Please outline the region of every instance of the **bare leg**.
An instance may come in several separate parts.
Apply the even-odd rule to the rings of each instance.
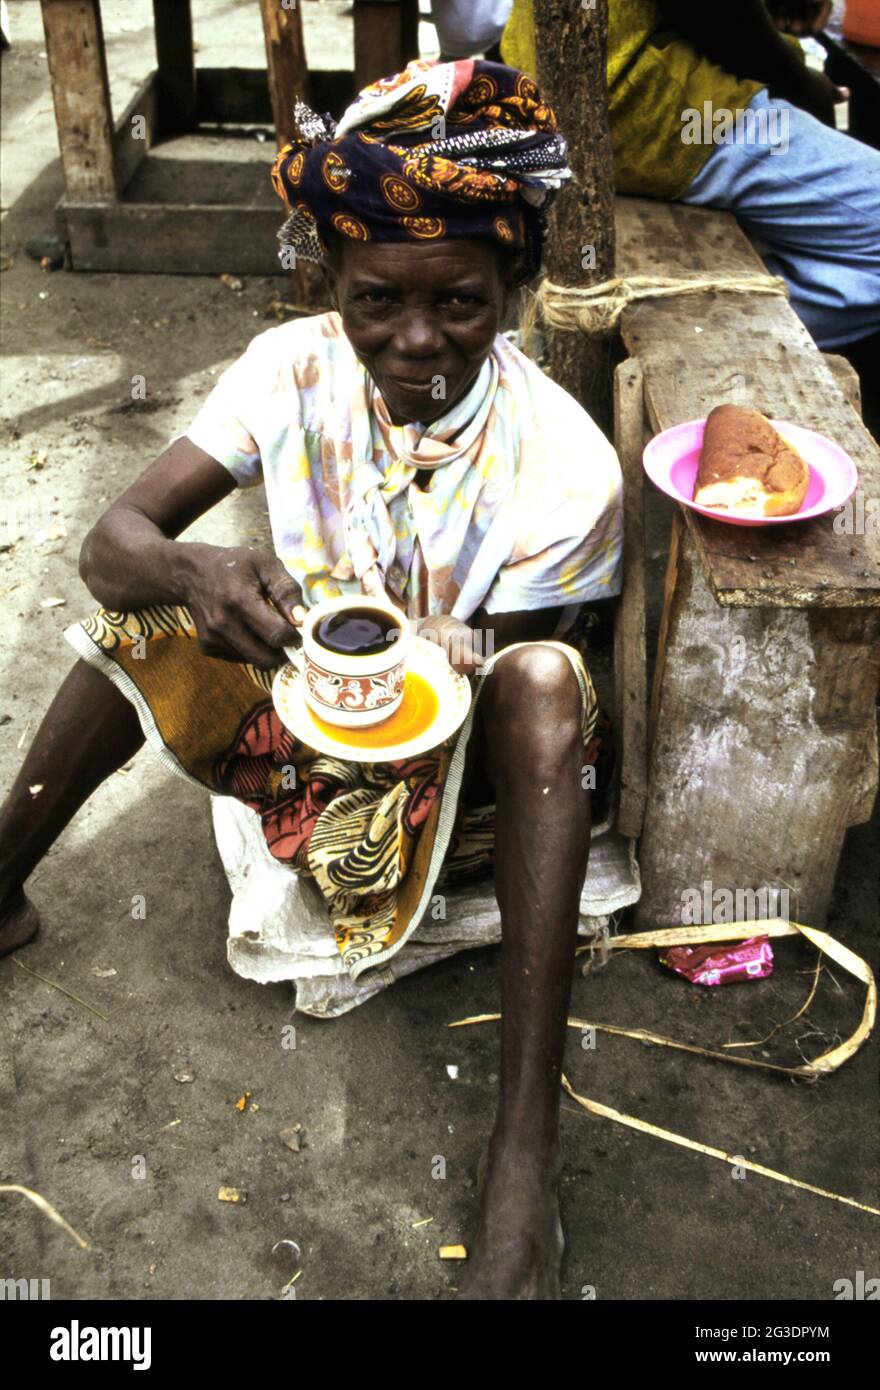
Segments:
[[[23,892],[23,884],[72,817],[93,791],[140,748],[145,741],[135,709],[106,676],[79,659],[66,677],[42,721],[0,813],[0,957],[31,940],[40,925],[36,911]]]
[[[551,648],[537,645],[508,655],[490,675],[481,698],[485,764],[496,795],[496,889],[502,920],[502,999],[500,1099],[487,1157],[479,1227],[459,1297],[474,1299],[560,1298],[559,1272],[563,1245],[558,1205],[559,1154],[558,1127],[561,1070],[573,970],[580,896],[589,850],[590,795],[581,785],[580,695],[568,658]]]

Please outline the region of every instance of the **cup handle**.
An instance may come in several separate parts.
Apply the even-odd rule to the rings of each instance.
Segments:
[[[296,648],[292,647],[287,647],[283,648],[285,655],[290,663],[302,674],[304,667],[304,656],[302,646]]]

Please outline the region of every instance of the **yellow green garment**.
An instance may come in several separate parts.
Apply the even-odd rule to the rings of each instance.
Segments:
[[[715,147],[710,143],[684,143],[682,112],[690,108],[703,112],[703,103],[710,100],[714,109],[745,109],[765,83],[738,79],[701,55],[692,44],[663,28],[657,0],[608,0],[607,78],[610,128],[614,158],[615,184],[617,193],[673,200],[681,196],[697,176]],[[536,76],[533,0],[516,0],[501,43],[503,61]]]

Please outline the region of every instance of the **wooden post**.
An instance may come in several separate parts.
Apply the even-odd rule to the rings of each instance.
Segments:
[[[417,56],[418,36],[418,11],[412,0],[354,0],[355,50],[355,84],[358,91],[375,80],[401,71],[413,57]]]
[[[562,285],[589,285],[614,275],[614,176],[607,108],[606,75],[608,0],[599,0],[595,9],[584,8],[567,0],[543,0],[534,6],[535,39],[538,62],[537,80],[554,108],[562,132],[569,144],[569,161],[575,175],[575,185],[558,195],[551,213],[545,265],[547,278]],[[609,342],[587,338],[586,334],[551,330],[547,334],[550,375],[582,404],[609,434],[611,427],[611,363]],[[571,55],[570,61],[560,61],[562,54]]]
[[[646,747],[647,693],[645,594],[644,479],[642,460],[644,437],[643,377],[637,359],[630,359],[616,367],[614,387],[615,422],[614,439],[623,474],[624,514],[623,587],[615,619],[614,638],[614,661],[619,769],[619,797],[615,828],[622,834],[637,840],[642,831],[647,791],[647,756]]]
[[[190,0],[153,0],[158,74],[159,118],[159,135],[163,138],[193,129],[196,123],[196,81],[193,46],[193,37]]]
[[[119,188],[114,151],[114,134],[99,0],[42,0],[42,13],[67,202],[83,204],[105,204],[118,202]]]
[[[293,9],[283,8],[277,0],[260,0],[267,57],[268,83],[278,149],[291,139],[294,102],[297,97],[308,101],[308,76],[303,35],[301,8],[297,3]]]

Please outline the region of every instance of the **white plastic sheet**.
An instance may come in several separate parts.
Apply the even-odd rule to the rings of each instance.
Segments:
[[[368,971],[357,983],[352,981],[339,955],[324,902],[316,885],[273,858],[265,842],[258,814],[232,797],[211,796],[215,839],[232,894],[227,952],[230,965],[240,976],[264,983],[289,980],[296,985],[298,1010],[316,1016],[335,1017],[366,1001],[396,979],[463,950],[501,941],[500,919],[490,879],[470,887],[444,890],[446,917],[435,921],[428,913],[411,938],[385,968]],[[587,876],[582,893],[579,933],[586,939],[599,935],[613,915],[639,899],[641,888],[633,842],[602,826],[594,829]]]

